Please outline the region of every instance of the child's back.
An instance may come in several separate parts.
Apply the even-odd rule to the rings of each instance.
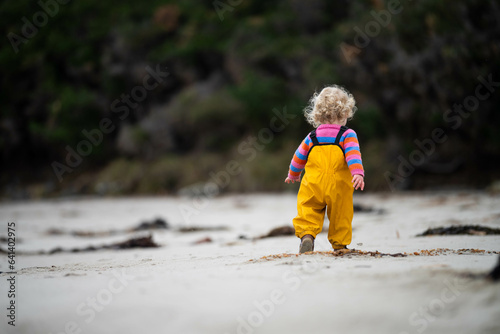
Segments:
[[[358,140],[355,132],[345,126],[347,119],[351,117],[354,112],[354,100],[350,94],[338,87],[327,87],[320,94],[313,97],[311,109],[306,111],[306,116],[311,123],[318,127],[307,136],[296,151],[291,163],[288,178],[284,181],[289,182],[300,181],[300,174],[305,168],[306,172],[298,194],[298,215],[293,222],[297,236],[302,240],[300,252],[313,251],[313,239],[321,232],[323,225],[325,210],[330,222],[328,238],[334,249],[343,249],[351,242],[352,232],[351,224],[353,215],[352,195],[354,188],[364,188],[363,178],[364,174]],[[317,124],[322,121],[327,123]]]

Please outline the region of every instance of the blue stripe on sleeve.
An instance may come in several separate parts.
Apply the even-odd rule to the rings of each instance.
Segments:
[[[349,161],[348,160],[348,165],[354,164],[357,163],[362,164],[362,161],[359,159],[353,159]]]
[[[295,154],[298,158],[302,160],[306,160],[307,158],[308,157],[303,155],[297,150],[295,153]]]
[[[343,137],[348,138],[357,138],[357,136],[355,132],[353,131],[349,131],[349,133],[343,135]]]
[[[358,140],[356,133],[353,131],[348,131],[350,132],[346,134],[346,133],[343,134],[340,140],[342,142],[347,138],[356,138],[354,139]]]
[[[354,150],[360,151],[359,150],[359,146],[355,146],[353,147],[349,147],[344,149],[344,150],[346,154],[351,151]]]

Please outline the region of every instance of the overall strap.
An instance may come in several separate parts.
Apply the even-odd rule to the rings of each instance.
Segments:
[[[334,144],[339,145],[340,145],[340,140],[342,136],[349,128],[345,126],[341,126],[336,138]]]
[[[316,134],[316,129],[312,131],[309,135],[313,143],[313,145],[317,145],[319,144]]]

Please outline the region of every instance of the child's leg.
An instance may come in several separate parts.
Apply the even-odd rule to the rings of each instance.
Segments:
[[[327,209],[327,213],[330,223],[329,225],[328,238],[334,249],[340,249],[344,248],[351,243],[352,237],[352,226],[353,210],[352,197],[345,196],[348,197],[341,200],[337,197],[337,201],[328,204]]]
[[[353,190],[350,173],[347,171],[343,171],[336,174],[337,181],[332,184],[332,188],[329,193],[332,196],[327,196],[327,214],[330,223],[329,226],[328,239],[334,249],[340,249],[344,248],[351,243],[352,237],[353,202]]]
[[[300,238],[308,234],[315,238],[322,230],[324,219],[326,205],[322,199],[323,191],[319,191],[318,186],[308,182],[306,174],[301,183],[297,198],[297,207],[298,213],[297,217],[293,219],[293,224],[295,228],[295,235]]]

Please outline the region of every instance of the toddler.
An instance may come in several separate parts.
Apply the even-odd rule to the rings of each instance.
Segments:
[[[353,202],[353,189],[364,189],[364,173],[358,140],[355,131],[346,127],[347,120],[352,118],[356,110],[354,97],[342,87],[334,85],[325,88],[318,94],[314,94],[304,112],[307,121],[317,129],[308,134],[296,151],[291,163],[286,183],[301,182],[301,172],[305,169],[305,173],[298,193],[297,202],[298,216],[293,220],[296,236],[301,238],[300,253],[314,251],[314,240],[321,231],[323,226],[325,209],[330,223],[329,227],[328,238],[334,250],[344,249],[351,242],[352,234]]]

